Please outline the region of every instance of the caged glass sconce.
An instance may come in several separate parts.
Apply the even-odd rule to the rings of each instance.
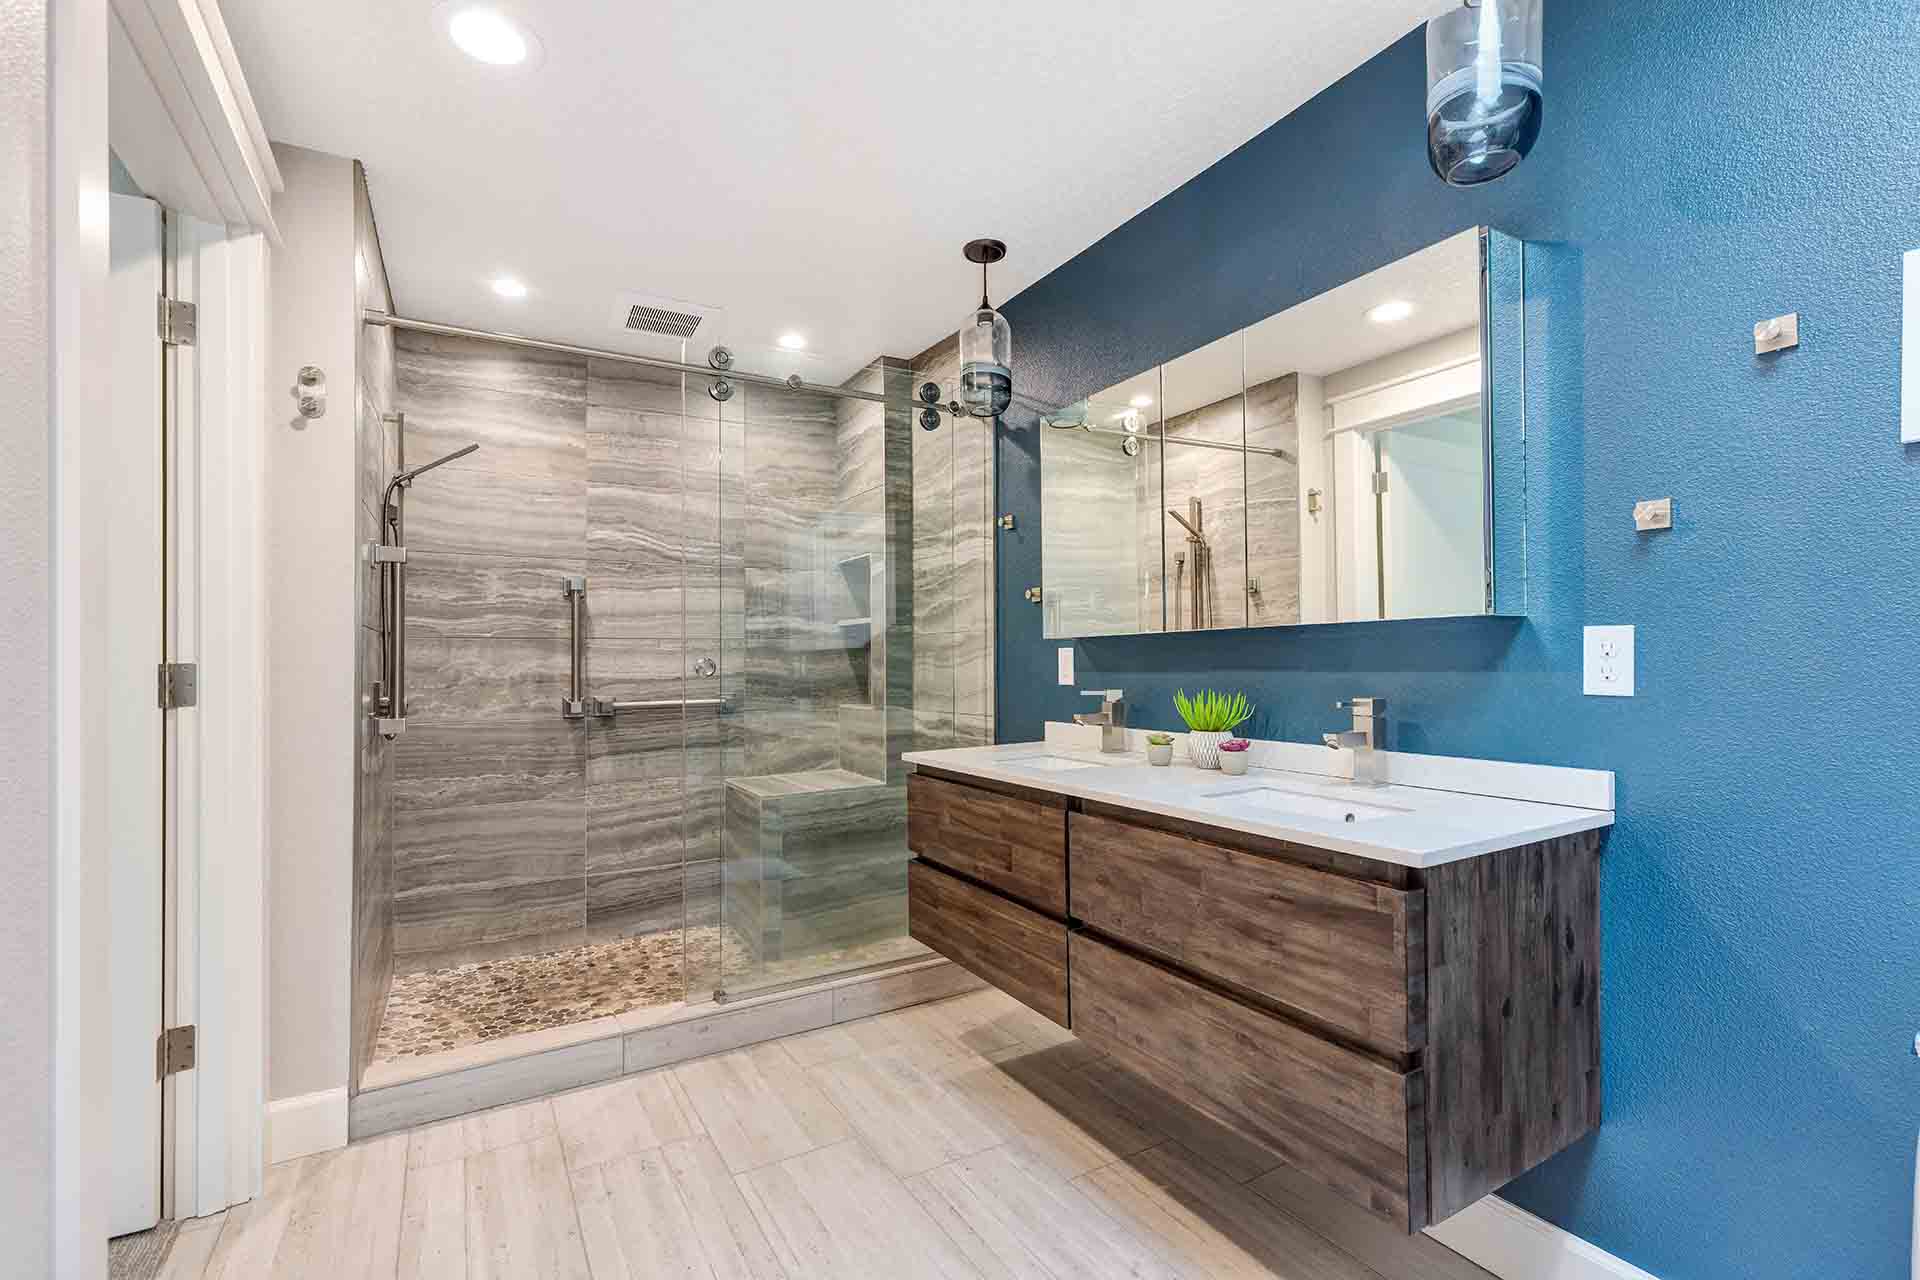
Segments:
[[[1469,187],[1491,182],[1515,168],[1531,150],[1540,132],[1542,108],[1542,0],[1464,0],[1462,6],[1427,23],[1428,85],[1427,107],[1429,155],[1434,172],[1450,186]]]
[[[968,415],[983,418],[996,417],[1008,408],[1012,399],[1011,352],[1011,330],[1005,319],[989,304],[987,286],[987,267],[1005,258],[1007,250],[1003,242],[989,238],[970,241],[963,250],[966,259],[982,267],[982,296],[979,306],[962,321],[958,336],[960,368],[960,404]]]

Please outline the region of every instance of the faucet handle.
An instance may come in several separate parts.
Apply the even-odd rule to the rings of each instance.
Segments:
[[[1124,691],[1120,689],[1105,689],[1103,690],[1080,690],[1080,696],[1099,697],[1105,700],[1117,701],[1124,697]]]
[[[1387,701],[1384,697],[1366,696],[1337,701],[1334,705],[1335,709],[1346,710],[1350,709],[1359,715],[1379,715],[1384,709]]]

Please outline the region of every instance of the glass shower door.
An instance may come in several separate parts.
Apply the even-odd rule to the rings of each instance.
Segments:
[[[843,384],[854,396],[737,383],[717,416],[718,576],[722,619],[720,680],[728,696],[719,721],[719,994],[726,999],[927,953],[905,935],[905,752],[912,735],[912,371],[885,362],[868,367]]]

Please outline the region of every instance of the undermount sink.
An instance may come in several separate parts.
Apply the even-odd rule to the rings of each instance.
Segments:
[[[1369,804],[1352,800],[1333,798],[1271,786],[1252,786],[1205,793],[1205,799],[1233,801],[1236,805],[1263,811],[1334,822],[1355,823],[1404,814],[1411,811],[1401,807]]]
[[[1004,765],[1045,772],[1054,772],[1107,767],[1104,762],[1088,760],[1075,757],[1050,754],[1035,754],[1004,759],[999,762]]]

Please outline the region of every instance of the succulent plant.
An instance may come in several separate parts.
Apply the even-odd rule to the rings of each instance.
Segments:
[[[1175,694],[1176,708],[1190,730],[1197,732],[1229,732],[1250,717],[1254,709],[1243,694],[1237,693],[1230,695],[1215,691],[1202,691],[1190,698],[1181,690]]]
[[[1220,744],[1218,749],[1224,752],[1236,753],[1248,751],[1252,744],[1250,740],[1242,739],[1232,739]]]
[[[1148,734],[1146,740],[1150,746],[1172,746],[1173,738],[1171,734],[1157,732]]]

